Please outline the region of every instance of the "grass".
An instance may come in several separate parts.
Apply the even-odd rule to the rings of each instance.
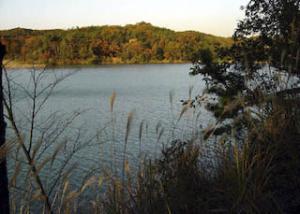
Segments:
[[[61,166],[54,186],[49,184],[47,179],[43,177],[41,171],[53,170],[48,175],[55,176],[54,164],[70,143],[68,139],[61,140],[59,137],[79,114],[72,116],[65,126],[47,136],[47,131],[37,140],[31,139],[30,147],[26,144],[23,130],[19,129],[14,117],[13,106],[11,102],[7,102],[11,122],[17,136],[16,140],[7,142],[6,147],[0,147],[0,159],[8,155],[13,155],[15,163],[13,172],[10,178],[11,200],[11,213],[150,213],[294,213],[299,210],[300,186],[300,156],[299,151],[300,147],[299,99],[282,99],[275,96],[272,101],[272,108],[262,105],[254,118],[251,111],[245,111],[239,119],[247,122],[248,126],[247,130],[233,129],[231,134],[225,134],[218,138],[211,137],[216,130],[216,126],[212,126],[201,136],[183,141],[174,139],[170,142],[166,142],[159,155],[152,159],[145,159],[140,154],[137,169],[131,169],[127,155],[128,138],[132,128],[133,112],[128,114],[123,146],[122,169],[121,177],[112,169],[102,169],[100,174],[89,169],[79,186],[73,186],[71,180],[76,167],[70,161],[80,150],[89,145],[90,140],[76,144],[71,144],[74,148]],[[114,91],[110,99],[111,128],[113,132],[112,141],[115,143],[115,127],[116,123],[114,111],[114,106],[117,96]],[[147,121],[141,121],[139,129],[139,151],[142,152],[143,134],[144,130],[148,129]],[[232,103],[228,103],[223,113],[227,113],[235,109],[236,105],[243,105],[243,100],[239,97]],[[44,135],[49,137],[54,149],[46,157]],[[156,127],[157,140],[155,151],[164,131],[162,126],[159,122]],[[191,101],[183,107],[176,121],[175,126],[188,110]],[[23,169],[27,169],[24,183],[19,181],[24,178]],[[29,133],[38,133],[32,125]],[[173,98],[170,92],[170,102],[172,107]],[[86,195],[94,195],[91,199],[87,199]],[[52,126],[61,121],[53,121]],[[115,144],[111,151],[114,155]],[[37,98],[32,101],[38,103]],[[80,140],[76,135],[74,139]]]
[[[104,210],[109,213],[296,213],[299,208],[299,175],[300,169],[299,165],[300,157],[298,153],[300,140],[299,129],[299,112],[296,107],[300,103],[295,99],[294,106],[288,105],[274,100],[274,109],[266,115],[261,115],[260,121],[247,118],[252,125],[242,140],[236,139],[232,136],[224,136],[214,143],[210,152],[195,141],[175,141],[168,147],[163,149],[159,159],[146,161],[131,183],[121,185],[118,181],[112,182],[107,196],[105,200]],[[121,194],[125,189],[126,195]]]

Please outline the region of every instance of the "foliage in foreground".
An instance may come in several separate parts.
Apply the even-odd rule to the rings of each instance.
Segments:
[[[299,67],[300,39],[300,2],[295,0],[288,1],[284,0],[250,0],[245,9],[246,18],[239,23],[234,36],[234,44],[229,50],[219,50],[219,56],[224,59],[222,63],[216,62],[209,50],[201,52],[200,57],[205,67],[196,63],[192,69],[192,74],[202,73],[207,84],[206,92],[209,100],[206,107],[213,112],[217,120],[216,124],[206,130],[205,139],[214,135],[222,138],[227,135],[232,136],[224,142],[230,145],[237,144],[237,150],[242,152],[241,157],[243,162],[235,161],[243,170],[235,176],[241,180],[246,185],[235,200],[236,205],[241,206],[234,212],[259,213],[272,213],[276,212],[295,213],[300,210],[299,197],[299,161],[300,123],[299,125],[300,83],[299,79],[300,73]],[[235,180],[236,185],[240,185],[239,180]],[[224,178],[229,185],[231,180]]]
[[[205,146],[200,146],[199,142],[188,142],[174,141],[171,146],[163,150],[161,158],[152,162],[148,160],[135,179],[134,188],[129,182],[118,187],[114,181],[111,185],[111,189],[104,205],[104,210],[110,213],[297,213],[300,206],[299,200],[300,184],[299,180],[300,170],[300,159],[299,150],[300,142],[299,127],[300,115],[298,110],[297,116],[290,114],[290,104],[276,103],[277,108],[267,116],[255,121],[249,118],[248,122],[252,124],[242,142],[238,141],[232,136],[224,136],[213,143],[209,149]],[[284,122],[281,120],[285,117]]]
[[[235,37],[235,43],[228,53],[222,49],[221,53],[225,59],[222,64],[213,59],[213,55],[209,50],[201,51],[201,59],[205,66],[195,65],[193,72],[203,74],[207,83],[207,107],[215,114],[217,121],[215,125],[205,130],[205,138],[210,139],[206,145],[201,139],[187,140],[186,142],[176,141],[169,147],[163,149],[161,157],[153,161],[145,160],[136,174],[130,170],[125,157],[122,178],[108,175],[104,182],[105,189],[98,190],[102,183],[93,177],[86,180],[78,190],[71,190],[67,180],[61,180],[57,193],[49,197],[52,202],[47,205],[47,196],[40,192],[28,199],[29,203],[25,209],[29,212],[34,200],[40,200],[44,207],[48,206],[45,212],[70,213],[74,212],[109,213],[297,213],[300,209],[300,156],[299,150],[300,136],[299,62],[299,28],[300,24],[299,1],[271,0],[251,0],[246,9],[246,19],[239,24]],[[80,204],[86,189],[95,190],[98,195],[90,201],[90,206]],[[195,101],[201,104],[204,96],[198,96]],[[32,170],[35,162],[28,160]],[[38,177],[39,173],[32,173],[34,178]],[[127,139],[125,140],[124,153],[125,155]],[[187,105],[191,104],[192,100],[188,100]],[[21,135],[19,141],[23,141]]]

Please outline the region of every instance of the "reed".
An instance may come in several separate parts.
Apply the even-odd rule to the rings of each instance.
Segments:
[[[105,128],[113,129],[113,141],[115,132],[124,132],[124,142],[122,154],[121,177],[105,168],[95,172],[88,168],[80,186],[72,186],[72,177],[76,169],[77,163],[70,160],[87,146],[91,146],[98,135],[81,138],[80,133],[72,139],[59,138],[82,112],[73,113],[59,128],[49,131],[51,127],[58,123],[62,124],[60,120],[52,123],[39,137],[35,138],[38,133],[32,125],[27,139],[26,134],[18,125],[15,118],[13,100],[8,92],[6,104],[8,117],[15,134],[17,140],[7,141],[5,147],[0,147],[0,158],[8,157],[14,162],[14,168],[10,177],[11,201],[11,213],[26,213],[35,212],[37,208],[40,213],[91,213],[281,213],[287,210],[293,212],[299,205],[298,198],[293,199],[289,195],[290,188],[298,189],[300,169],[299,139],[299,99],[292,96],[265,95],[259,92],[259,100],[263,102],[255,109],[247,108],[232,122],[237,125],[219,137],[213,137],[221,124],[220,120],[203,130],[201,135],[195,135],[189,139],[182,140],[172,139],[166,143],[163,137],[166,129],[160,120],[154,128],[156,133],[155,146],[155,156],[152,160],[142,155],[143,149],[143,143],[149,124],[144,119],[139,123],[137,140],[139,145],[139,153],[138,168],[134,169],[130,164],[128,154],[128,145],[133,126],[134,112],[128,114],[125,130],[115,130],[115,121],[114,109],[117,95],[114,91],[109,102],[110,106],[111,120]],[[224,101],[224,107],[220,114],[220,118],[233,113],[241,106],[246,107],[246,98],[239,94],[229,100]],[[192,89],[190,89],[188,102],[184,104],[176,119],[177,123],[182,119],[191,107],[192,99]],[[70,152],[56,172],[54,165],[61,159],[61,155]],[[53,183],[42,176],[44,171],[50,171],[51,175],[55,178]],[[94,197],[90,199],[85,199],[86,195],[94,191]],[[25,170],[27,175],[24,183],[20,182]],[[247,128],[241,129],[239,125],[242,119]],[[200,114],[192,114],[198,122]],[[173,96],[170,92],[170,103],[173,104]],[[206,96],[200,96],[199,100],[206,100]],[[158,151],[161,140],[164,146]],[[115,151],[111,152],[112,156],[117,155]],[[51,115],[56,121],[58,116]],[[268,101],[270,105],[262,104]],[[40,109],[37,104],[34,109]],[[51,147],[51,153],[46,153]],[[95,165],[103,166],[101,162]],[[36,95],[30,98],[37,99]],[[42,106],[47,102],[42,101]],[[100,146],[98,141],[95,146]]]

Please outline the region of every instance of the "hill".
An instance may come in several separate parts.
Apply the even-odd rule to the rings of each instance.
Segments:
[[[200,50],[209,48],[213,51],[217,48],[224,46],[229,46],[232,42],[230,38],[219,37],[211,35],[193,31],[176,32],[165,28],[157,27],[145,22],[141,22],[133,25],[119,26],[96,26],[77,28],[65,30],[58,29],[52,30],[35,30],[20,28],[0,31],[0,36],[1,42],[7,46],[8,53],[5,59],[22,64],[44,64],[61,65],[84,64],[100,64],[133,63],[175,63],[192,61]]]

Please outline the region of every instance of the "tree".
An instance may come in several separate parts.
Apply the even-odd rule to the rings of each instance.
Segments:
[[[35,63],[54,64],[78,64],[99,63],[102,61],[106,63],[114,62],[137,63],[143,63],[163,61],[177,61],[186,62],[192,60],[193,55],[199,50],[208,48],[214,51],[216,45],[227,46],[232,43],[230,38],[222,38],[191,31],[187,32],[177,32],[163,28],[156,27],[144,22],[133,25],[128,25],[124,27],[116,26],[87,27],[67,30],[38,30],[16,29],[0,31],[0,38],[7,47],[8,53],[6,57],[7,60],[14,60],[23,63],[30,64],[34,60]],[[109,53],[105,54],[100,57],[99,52],[102,46],[99,42],[106,43],[103,48],[109,50]],[[133,50],[134,46],[138,48],[140,52]],[[137,42],[130,44],[130,42]]]
[[[164,50],[162,48],[158,47],[156,50],[156,58],[159,60],[163,60],[164,58]]]
[[[239,23],[236,31],[234,35],[234,38],[239,47],[244,47],[251,42],[251,50],[248,49],[247,55],[255,54],[256,59],[259,55],[264,56],[258,60],[266,60],[274,67],[283,69],[287,71],[299,73],[299,65],[298,61],[299,57],[300,37],[300,21],[299,0],[251,0],[247,6],[245,11],[246,15],[245,19]],[[255,40],[251,39],[255,36]]]
[[[113,44],[109,44],[108,42],[103,40],[100,40],[92,44],[92,48],[91,48],[93,53],[95,57],[95,58],[93,61],[93,63],[97,64],[101,64],[106,57],[108,57],[115,56],[116,52],[116,51],[118,48],[117,46]]]
[[[262,173],[268,173],[268,180],[265,187],[259,190],[272,195],[275,203],[279,205],[281,212],[288,213],[296,213],[300,208],[299,197],[300,185],[299,181],[300,169],[299,165],[300,157],[299,153],[300,129],[299,123],[300,119],[300,73],[299,69],[300,49],[300,0],[250,0],[245,9],[245,19],[240,22],[234,35],[234,44],[228,49],[218,49],[218,55],[221,61],[213,60],[203,60],[205,65],[196,62],[192,69],[194,74],[201,73],[207,83],[206,107],[215,114],[216,122],[214,126],[205,130],[203,137],[207,138],[213,135],[222,136],[222,143],[230,148],[234,147],[236,151],[227,153],[230,157],[234,157],[234,153],[239,154],[243,163],[251,173],[257,170],[256,166],[252,164],[258,157],[262,157],[259,165],[266,169],[271,166],[270,170],[261,170]],[[255,186],[258,176],[251,182],[251,175],[244,175],[248,183]],[[203,104],[203,96],[198,96],[197,100]],[[260,200],[255,206],[261,207]],[[272,209],[271,204],[262,206],[268,206]]]
[[[10,213],[9,212],[9,200],[8,181],[7,173],[6,158],[4,157],[0,157],[0,207],[1,213],[6,214]],[[4,99],[3,94],[2,73],[2,61],[6,52],[5,47],[1,42],[0,44],[0,95],[0,149],[3,149],[5,146],[5,134],[6,124],[4,119],[3,102]]]
[[[240,22],[234,35],[234,44],[228,49],[223,48],[218,50],[218,57],[225,60],[220,63],[216,62],[212,63],[211,57],[207,54],[202,54],[200,58],[205,65],[203,69],[197,62],[192,69],[192,74],[200,73],[206,76],[206,80],[209,84],[208,92],[219,96],[219,103],[210,103],[208,106],[215,114],[219,119],[224,120],[228,118],[232,118],[243,112],[245,108],[258,105],[262,101],[261,96],[266,96],[294,92],[299,94],[300,88],[283,88],[281,83],[277,81],[275,73],[285,73],[287,76],[285,86],[290,84],[288,82],[294,74],[299,75],[300,39],[300,22],[299,1],[294,0],[290,1],[286,0],[250,0],[245,10],[245,19]],[[227,107],[235,100],[238,95],[243,97],[243,105],[236,103],[230,113],[226,111]],[[261,73],[261,69],[266,69],[269,71]]]

